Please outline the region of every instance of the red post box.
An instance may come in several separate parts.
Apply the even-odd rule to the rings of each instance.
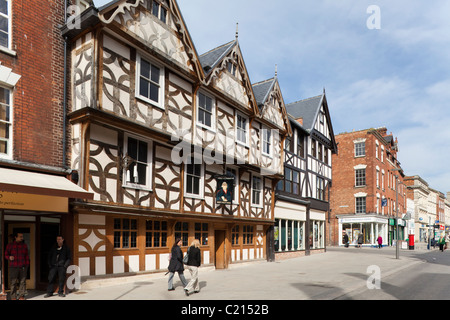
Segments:
[[[410,234],[409,237],[409,250],[414,250],[414,235]]]

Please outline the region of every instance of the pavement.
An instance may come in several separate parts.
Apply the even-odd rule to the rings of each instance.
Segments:
[[[235,264],[230,266],[228,270],[219,270],[209,267],[199,269],[200,292],[186,296],[181,283],[176,273],[174,280],[175,291],[167,291],[168,276],[163,273],[90,281],[83,283],[80,290],[69,293],[64,298],[56,296],[44,298],[45,292],[30,291],[27,300],[63,300],[68,301],[72,300],[145,301],[151,300],[158,301],[175,300],[189,302],[211,300],[215,301],[222,300],[232,301],[277,300],[281,301],[302,300],[335,300],[348,294],[367,287],[368,279],[374,274],[372,270],[380,270],[381,282],[384,278],[405,270],[418,264],[426,263],[423,255],[429,252],[424,245],[416,250],[400,250],[400,259],[396,259],[395,247],[387,247],[379,249],[370,247],[356,248],[329,247],[325,253],[274,262],[261,261]],[[185,276],[189,282],[190,274],[186,269]]]

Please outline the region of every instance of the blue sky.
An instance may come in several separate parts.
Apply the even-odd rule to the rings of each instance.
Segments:
[[[285,102],[288,103],[318,95],[326,89],[335,134],[352,131],[385,126],[399,140],[399,158],[406,175],[419,175],[429,183],[431,187],[444,193],[450,190],[450,171],[448,163],[450,156],[450,21],[448,17],[450,2],[445,0],[426,2],[422,0],[371,1],[361,0],[285,0],[276,2],[267,0],[229,0],[225,1],[203,0],[177,0],[199,55],[234,39],[237,23],[239,23],[239,41],[250,77],[253,83],[273,77],[278,64],[278,76]],[[373,4],[380,8],[380,29],[369,29],[366,22],[374,14],[366,11]],[[97,7],[106,4],[109,0],[93,0]]]

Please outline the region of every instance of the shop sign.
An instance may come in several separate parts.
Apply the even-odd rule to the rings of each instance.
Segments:
[[[395,220],[396,219],[389,219],[389,225],[391,226],[395,226],[396,225]]]
[[[42,195],[19,193],[10,192],[6,192],[0,191],[0,209],[18,210],[25,211],[38,211],[53,212],[68,213],[68,198],[59,197]]]

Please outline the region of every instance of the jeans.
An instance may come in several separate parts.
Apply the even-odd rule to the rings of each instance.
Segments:
[[[11,294],[11,298],[16,299],[14,298],[24,297],[26,293],[26,282],[28,267],[10,267],[9,272],[10,284]]]
[[[169,272],[168,287],[168,289],[173,289],[173,284],[174,272]],[[183,271],[177,271],[184,288],[187,284],[187,281],[184,276]]]
[[[64,267],[57,267],[55,266],[50,269],[48,278],[49,282],[47,289],[48,294],[53,294],[54,284],[58,275],[58,280],[59,288],[58,293],[63,295],[64,291],[64,287],[66,278],[66,268]]]

